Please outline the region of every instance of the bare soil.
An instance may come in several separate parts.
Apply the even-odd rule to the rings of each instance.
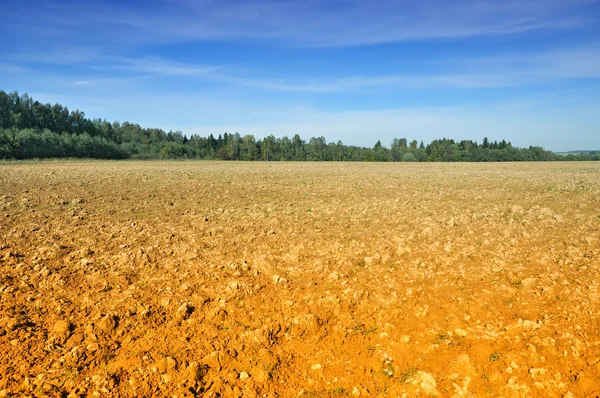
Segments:
[[[0,396],[283,396],[327,397],[332,396],[444,396],[547,397],[596,396],[600,395],[600,163],[434,164],[150,162],[51,162],[0,165]]]

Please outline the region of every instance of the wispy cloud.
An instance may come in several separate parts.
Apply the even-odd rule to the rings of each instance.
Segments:
[[[73,84],[80,86],[87,86],[111,83],[121,83],[172,76],[196,78],[201,82],[208,82],[235,87],[241,87],[274,92],[303,93],[319,93],[370,92],[381,90],[388,90],[401,87],[410,88],[430,88],[437,87],[466,88],[501,87],[517,85],[520,81],[513,76],[499,74],[463,73],[422,75],[408,74],[373,76],[326,77],[316,75],[312,78],[273,77],[269,78],[252,76],[258,71],[237,70],[230,66],[209,66],[181,63],[155,57],[134,58],[107,56],[98,56],[84,57],[79,65],[79,72],[71,75]],[[36,74],[36,70],[43,70],[45,64],[68,64],[72,58],[68,53],[65,57],[51,57],[41,54],[37,56],[30,55],[25,58],[27,67],[11,64],[0,64],[0,69],[21,74]],[[46,76],[53,74],[45,69],[42,74]]]
[[[111,54],[99,49],[63,46],[50,52],[23,53],[17,52],[4,54],[0,57],[16,64],[25,64],[32,67],[50,64],[65,65],[75,65],[81,68],[106,69],[114,69],[145,73],[151,73],[161,75],[172,75],[189,76],[200,75],[219,70],[223,66],[210,66],[182,63],[153,56],[137,57],[120,56]]]
[[[151,43],[196,40],[270,40],[312,46],[342,46],[429,39],[508,35],[542,29],[560,29],[589,26],[597,23],[598,11],[594,9],[599,0],[511,0],[507,1],[477,0],[444,1],[440,0],[404,1],[395,0],[365,1],[348,0],[336,1],[331,0],[279,1],[275,0],[218,2],[214,1],[151,1],[143,8],[128,3],[88,2],[45,2],[39,10],[13,3],[6,24],[25,24],[36,29],[52,29],[51,36],[61,35],[61,31],[70,34],[76,29],[89,40],[101,43],[142,42]],[[97,31],[101,31],[102,37],[98,36]]]
[[[175,2],[174,13],[167,13],[160,21],[132,15],[124,11],[125,20],[132,21],[139,27],[152,26],[156,33],[167,39],[185,38],[192,39],[259,39],[288,41],[313,46],[342,46],[428,39],[508,35],[540,29],[561,29],[587,25],[595,21],[580,12],[582,8],[595,4],[597,0],[575,0],[567,2],[559,0],[525,0],[517,1],[465,0],[449,2],[437,0],[411,1],[383,0],[375,2],[365,1],[328,1],[316,0],[283,2],[262,0],[257,2],[230,2],[226,4],[213,2]]]
[[[297,79],[259,79],[224,76],[212,76],[216,80],[236,85],[271,91],[317,93],[371,92],[385,90],[392,90],[400,88],[438,88],[443,87],[464,88],[503,87],[517,84],[515,80],[509,77],[488,75],[432,75],[428,76],[410,75],[386,76],[358,76],[343,78]]]
[[[89,50],[84,51],[68,50],[54,56],[45,53],[35,54],[9,54],[4,56],[14,64],[0,64],[0,69],[17,73],[34,72],[35,68],[43,68],[47,64],[70,64],[77,61],[81,72],[72,79],[74,84],[80,86],[150,79],[171,76],[197,78],[201,82],[210,82],[235,87],[243,87],[268,91],[298,93],[334,93],[388,91],[400,88],[418,89],[439,88],[456,88],[463,89],[513,87],[559,79],[600,77],[600,42],[573,48],[560,48],[544,51],[513,54],[495,55],[483,58],[462,57],[445,59],[445,70],[426,73],[402,72],[392,75],[360,75],[336,77],[316,75],[310,78],[272,77],[255,77],[257,71],[238,69],[233,65],[209,66],[174,61],[154,56],[138,57],[128,57],[103,54]]]

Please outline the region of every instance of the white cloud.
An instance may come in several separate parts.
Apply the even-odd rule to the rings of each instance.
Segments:
[[[448,1],[426,0],[417,2],[392,0],[368,1],[335,1],[309,0],[284,2],[276,1],[214,3],[210,2],[180,2],[174,13],[165,15],[169,23],[159,24],[156,32],[170,38],[186,37],[194,39],[256,39],[281,40],[316,46],[360,45],[377,43],[428,39],[507,35],[540,29],[572,28],[590,23],[587,15],[580,12],[581,8],[596,3],[596,0],[577,0],[566,2],[558,0],[485,1],[477,0]],[[136,26],[146,26],[147,21],[131,16],[131,20],[138,20]],[[157,26],[155,19],[149,26]]]
[[[221,67],[215,66],[209,66],[193,65],[169,61],[156,57],[133,58],[119,57],[114,57],[115,67],[137,72],[148,73],[163,75],[194,76],[203,75],[221,69]]]
[[[157,57],[129,57],[103,54],[89,50],[78,55],[75,49],[52,56],[46,53],[24,55],[20,54],[6,54],[2,57],[12,63],[0,63],[0,70],[17,74],[34,74],[37,67],[45,76],[52,73],[44,70],[44,64],[70,64],[79,60],[79,77],[74,76],[71,80],[77,85],[143,80],[166,76],[180,76],[201,79],[189,84],[209,82],[268,91],[308,93],[372,92],[379,90],[392,90],[400,88],[458,88],[462,89],[522,86],[533,83],[569,78],[600,78],[600,42],[568,48],[557,48],[536,52],[499,54],[484,58],[445,58],[443,69],[425,74],[399,72],[394,75],[363,75],[332,77],[315,73],[313,78],[293,78],[284,76],[268,78],[252,76],[264,72],[238,68],[234,65],[203,65],[179,62]]]
[[[20,7],[17,2],[8,9],[7,25],[27,26],[45,37],[71,36],[74,31],[96,43],[118,45],[129,42],[159,43],[198,40],[266,40],[320,47],[356,45],[414,40],[509,35],[541,29],[564,29],[591,26],[597,23],[597,10],[595,16],[593,9],[599,0],[509,0],[505,1],[485,0],[424,0],[420,1],[396,0],[363,1],[349,0],[295,0],[285,1],[273,0],[251,1],[149,1],[146,7],[132,6],[126,3],[74,2],[67,4],[47,2],[34,9]]]

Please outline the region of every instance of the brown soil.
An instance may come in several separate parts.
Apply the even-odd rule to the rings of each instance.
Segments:
[[[226,163],[60,162],[0,165],[0,396],[22,395],[39,396],[388,396],[594,396],[600,394],[600,163],[471,164]]]

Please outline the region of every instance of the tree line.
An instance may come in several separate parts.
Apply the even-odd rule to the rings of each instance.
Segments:
[[[415,140],[409,141],[405,138],[394,139],[388,148],[379,141],[372,147],[345,145],[341,141],[329,142],[322,136],[304,140],[297,133],[291,138],[286,136],[279,138],[270,135],[258,140],[254,136],[226,133],[204,137],[194,134],[188,137],[180,131],[166,131],[156,128],[145,128],[130,122],[111,122],[101,119],[89,119],[79,110],[71,111],[59,104],[44,104],[34,100],[26,94],[20,95],[16,92],[7,93],[0,90],[0,159],[60,158],[65,157],[111,159],[200,159],[290,161],[366,161],[421,162],[430,161],[455,162],[585,160],[600,160],[600,154],[557,155],[538,146],[519,148],[504,140],[491,142],[485,137],[480,144],[470,140],[436,139],[426,145]]]

